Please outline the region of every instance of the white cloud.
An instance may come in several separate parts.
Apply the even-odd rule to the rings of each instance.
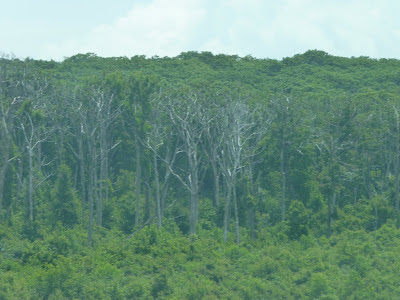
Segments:
[[[94,52],[102,56],[125,56],[142,55],[175,56],[182,52],[191,50],[200,51],[211,51],[215,53],[237,54],[243,56],[248,54],[258,57],[282,58],[313,49],[320,49],[335,55],[347,56],[400,57],[396,50],[400,45],[400,24],[395,11],[400,8],[400,2],[388,0],[375,1],[371,0],[284,0],[280,1],[264,0],[152,0],[145,0],[135,6],[123,16],[112,22],[95,27],[81,36],[57,42],[53,41],[41,46],[44,57],[60,58],[78,53]]]
[[[201,5],[201,1],[193,0],[186,1],[174,0],[154,0],[149,3],[136,5],[125,16],[118,19],[113,24],[106,24],[96,27],[79,42],[69,41],[61,45],[53,45],[48,48],[54,51],[58,48],[63,48],[69,51],[75,48],[81,53],[90,52],[94,52],[102,56],[129,56],[138,54],[166,56],[174,56],[186,50],[187,46],[191,40],[196,38],[192,34],[205,16],[206,12]]]
[[[351,56],[365,55],[374,57],[385,56],[388,51],[381,45],[388,45],[390,39],[394,40],[395,34],[394,28],[399,27],[399,23],[393,24],[392,11],[392,7],[387,4],[392,1],[364,1],[358,0],[348,1],[286,0],[272,7],[273,13],[269,13],[263,22],[253,23],[252,30],[252,35],[261,39],[264,50],[264,55],[277,58],[293,55],[311,49],[320,49],[336,55]],[[257,11],[251,11],[252,19],[258,20],[257,15],[270,9],[269,3],[265,2]],[[260,50],[255,48],[253,52],[256,56],[260,56]]]

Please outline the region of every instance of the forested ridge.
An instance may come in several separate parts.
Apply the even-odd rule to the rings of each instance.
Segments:
[[[185,52],[176,57],[99,57],[92,53],[75,55],[60,62],[2,57],[0,62],[0,299],[368,299],[396,299],[400,294],[400,212],[400,61],[395,59],[348,58],[332,56],[322,51],[312,50],[292,57],[276,60],[197,52]]]

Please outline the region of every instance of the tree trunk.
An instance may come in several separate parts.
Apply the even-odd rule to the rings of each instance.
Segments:
[[[96,145],[94,141],[93,142],[93,151],[94,151],[92,156],[93,160],[93,164],[92,168],[93,174],[93,188],[94,202],[96,206],[97,221],[97,225],[100,226],[98,223],[99,222],[100,206],[100,194],[98,172],[98,163]]]
[[[24,182],[23,183],[23,178],[24,164],[22,159],[18,159],[18,171],[16,175],[17,175],[17,179],[16,196],[16,203],[20,198],[21,192]]]
[[[144,220],[150,220],[151,214],[151,203],[150,203],[152,198],[151,191],[149,174],[148,173],[146,169],[144,181],[145,185],[145,209]]]
[[[167,141],[167,150],[164,161],[170,166],[166,168],[162,189],[161,196],[161,216],[163,217],[167,198],[169,189],[170,178],[172,174],[171,171],[175,161],[177,153],[176,149],[173,149],[173,151],[171,151],[171,139],[170,137]]]
[[[106,162],[106,158],[107,154],[106,153],[107,149],[106,136],[104,125],[102,123],[100,130],[100,169],[98,186],[99,186],[98,198],[98,202],[96,210],[97,212],[97,225],[102,227],[103,205],[105,198],[106,179],[107,175]]]
[[[34,208],[33,189],[34,191],[33,182],[33,175],[34,177],[33,170],[33,150],[31,147],[27,146],[28,150],[29,171],[29,186],[28,191],[29,211],[29,217],[30,221],[33,221],[34,217]]]
[[[154,149],[153,154],[153,164],[155,181],[156,199],[156,208],[157,222],[157,226],[159,229],[162,225],[161,207],[160,190],[159,178],[158,167],[157,154],[156,149]]]
[[[190,234],[192,235],[196,234],[196,227],[198,216],[198,190],[199,192],[198,185],[198,180],[197,167],[196,169],[192,169],[191,176],[192,174],[192,179],[190,183]]]
[[[397,142],[396,143],[396,151],[394,160],[394,164],[395,182],[395,208],[398,215],[399,213],[399,208],[400,196],[399,177],[399,146]]]
[[[97,192],[94,190],[95,184],[95,172],[96,174],[95,165],[96,161],[95,158],[96,154],[93,148],[94,148],[94,143],[93,145],[92,137],[89,137],[88,144],[88,151],[90,155],[89,177],[88,188],[88,205],[89,211],[88,234],[88,242],[89,246],[92,246],[93,242],[93,238],[94,204],[94,194]]]
[[[214,178],[214,206],[218,208],[220,204],[219,201],[219,192],[220,194],[219,187],[219,172],[218,172],[216,160],[212,159],[211,162]]]
[[[83,139],[81,135],[80,134],[78,141],[78,147],[80,166],[80,172],[81,190],[82,194],[81,198],[82,220],[83,221],[85,216],[86,198],[86,187],[85,168],[85,159],[83,149]],[[89,185],[91,184],[90,182]]]
[[[250,229],[250,235],[253,240],[255,239],[255,210],[254,203],[251,203],[249,206],[248,216]],[[255,187],[253,175],[254,165],[254,161],[250,159],[249,166],[250,172],[249,177],[249,181],[250,187],[248,192],[253,198],[255,195]]]
[[[140,144],[138,134],[136,129],[135,135],[136,155],[136,164],[135,185],[136,204],[135,221],[135,227],[139,225],[140,211],[140,204],[141,184],[141,157]]]
[[[229,229],[230,210],[231,200],[231,193],[232,189],[229,183],[226,183],[227,191],[225,206],[224,217],[224,225],[223,223],[224,230],[223,235],[223,239],[226,244],[227,241],[227,236]]]
[[[286,183],[285,156],[286,158],[285,151],[285,140],[283,139],[282,141],[280,155],[280,161],[281,181],[281,222],[285,221],[286,203]]]
[[[233,197],[234,211],[235,222],[236,238],[236,243],[238,246],[240,242],[239,227],[239,219],[238,208],[236,192],[236,188],[234,186],[232,192],[233,193]]]
[[[89,218],[88,227],[88,242],[89,246],[92,246],[93,238],[93,220],[94,216],[93,197],[93,170],[90,170],[89,173],[88,195]]]
[[[8,167],[9,161],[9,149],[6,145],[6,149],[3,149],[3,156],[1,168],[0,173],[0,220],[1,222],[2,213],[2,209],[4,188],[6,173]]]
[[[36,152],[37,160],[37,166],[36,164],[37,171],[40,175],[41,171],[42,163],[42,152],[41,145],[43,145],[39,142],[35,148],[37,148]]]
[[[330,201],[328,201],[328,232],[329,238],[332,234],[332,227],[335,213],[336,199],[336,192],[333,192],[333,194]]]
[[[8,129],[8,124],[6,116],[4,112],[3,106],[1,106],[2,119],[1,130],[0,129],[2,138],[1,142],[2,161],[0,173],[0,219],[1,221],[2,211],[3,200],[4,194],[3,196],[6,176],[6,172],[8,167],[9,161],[9,159],[12,141],[11,135]]]
[[[249,213],[249,221],[250,231],[250,235],[253,240],[255,240],[256,236],[255,229],[255,211],[254,207],[251,207],[249,210],[248,215]]]

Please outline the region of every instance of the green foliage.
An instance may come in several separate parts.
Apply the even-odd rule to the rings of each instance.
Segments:
[[[79,211],[79,203],[71,182],[71,173],[70,168],[64,164],[59,166],[58,171],[58,176],[51,194],[53,199],[52,200],[53,205],[52,210],[54,213],[54,223],[59,222],[65,226],[69,227],[73,226],[78,223],[79,219],[78,217]]]
[[[307,235],[309,230],[309,225],[310,211],[305,208],[302,202],[295,200],[291,204],[288,210],[287,222],[289,227],[289,237],[293,239],[300,239],[303,235]]]
[[[134,189],[135,177],[134,173],[126,170],[122,170],[120,174],[117,178],[115,184],[116,196],[111,199],[105,203],[104,214],[104,226],[108,228],[113,228],[115,227],[127,234],[131,233],[134,225],[135,211],[135,204],[133,200],[135,198]]]
[[[60,62],[0,58],[0,175],[0,299],[395,299],[400,293],[398,284],[400,247],[399,214],[400,186],[400,121],[398,60],[336,57],[322,51],[311,50],[280,61],[202,52],[185,52],[174,58],[118,57],[102,58],[93,53],[75,55]],[[218,129],[220,119],[233,99],[256,111],[245,125],[255,129],[245,136],[236,181],[237,207],[228,205],[226,179],[231,169],[221,172],[221,165],[236,158],[228,154],[226,141],[231,125]],[[178,118],[189,120],[193,113],[198,115],[185,125],[202,133],[195,143],[183,143],[183,139],[191,139],[190,130],[179,132],[173,113],[184,111]],[[197,153],[199,186],[191,187],[193,175],[187,177],[191,157],[182,153]],[[198,211],[189,205],[188,190],[198,192]],[[196,235],[189,236],[189,216],[197,217]],[[162,226],[157,229],[157,194],[160,198]],[[235,244],[235,222],[239,223],[240,243]],[[226,243],[222,243],[225,223],[229,229]],[[92,247],[88,247],[88,228],[92,229]]]
[[[46,239],[32,242],[5,234],[1,241],[0,285],[3,298],[25,298],[33,295],[38,298],[70,299],[75,298],[117,299],[136,298],[185,298],[189,299],[210,298],[256,299],[268,296],[274,299],[301,298],[308,299],[373,299],[381,297],[392,298],[397,295],[396,282],[399,271],[397,260],[400,232],[395,226],[385,225],[377,232],[347,232],[329,239],[316,241],[310,236],[303,235],[300,241],[283,240],[276,235],[277,229],[270,229],[268,243],[247,247],[223,243],[218,235],[214,237],[200,237],[192,242],[182,235],[153,227],[144,229],[128,239],[118,231],[106,231],[96,237],[97,243],[92,249],[85,246],[85,236],[83,230],[60,227],[57,231],[48,233]]]

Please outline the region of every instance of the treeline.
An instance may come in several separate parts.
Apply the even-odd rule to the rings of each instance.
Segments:
[[[311,230],[319,236],[356,228],[376,231],[389,219],[398,219],[400,192],[399,182],[400,114],[398,60],[346,59],[332,56],[320,51],[309,52],[279,61],[191,52],[172,58],[101,58],[91,54],[73,56],[59,63],[42,61],[3,58],[0,62],[1,147],[0,182],[0,217],[2,222],[22,222],[26,235],[33,239],[41,226],[55,226],[58,222],[67,227],[81,224],[87,228],[89,245],[93,244],[93,230],[101,227],[120,230],[128,236],[153,223],[162,228],[164,222],[175,222],[183,233],[194,235],[198,228],[222,227],[224,241],[228,240],[229,232],[235,232],[235,241],[239,244],[242,229],[256,239],[259,229],[284,222],[290,225],[292,238],[297,239]]]

